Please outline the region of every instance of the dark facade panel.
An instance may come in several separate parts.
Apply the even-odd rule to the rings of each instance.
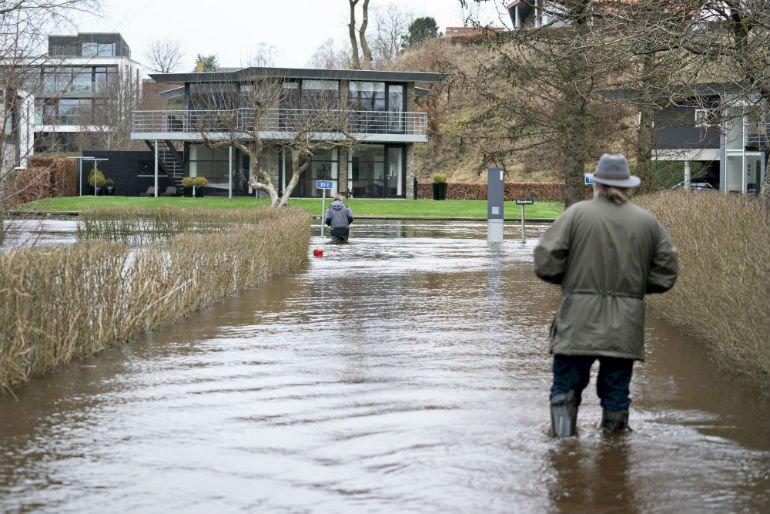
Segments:
[[[656,128],[653,133],[653,145],[655,149],[663,150],[672,149],[720,149],[720,132],[718,128],[714,127],[680,127]]]
[[[702,127],[696,126],[695,114],[697,109],[703,108],[696,104],[681,104],[669,106],[656,112],[654,116],[654,127],[653,134],[655,149],[718,149],[720,145],[720,129],[716,126],[706,126]]]
[[[82,156],[110,159],[99,163],[99,167],[104,173],[107,178],[115,181],[116,194],[123,196],[136,196],[147,191],[148,187],[154,186],[154,177],[150,176],[154,173],[154,157],[152,151],[84,151]],[[87,179],[93,164],[86,161],[83,164],[83,189],[84,193],[89,190]],[[163,193],[167,186],[174,185],[171,179],[161,174],[159,178],[159,192]]]
[[[48,37],[49,55],[57,57],[83,57],[82,48],[83,43],[111,44],[115,44],[115,57],[125,57],[130,58],[131,54],[130,48],[120,33],[80,33],[73,36],[67,36],[53,35]]]

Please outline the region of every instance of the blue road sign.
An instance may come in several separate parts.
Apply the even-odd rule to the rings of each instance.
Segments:
[[[327,180],[316,180],[316,188],[320,190],[332,190],[333,188],[333,181]]]
[[[587,185],[592,185],[593,183],[593,178],[587,175],[584,175],[584,184]]]

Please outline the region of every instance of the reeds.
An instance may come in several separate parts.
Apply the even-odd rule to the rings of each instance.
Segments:
[[[667,319],[709,344],[718,362],[764,384],[770,384],[770,317],[767,312],[770,301],[770,232],[761,200],[749,197],[703,192],[664,192],[635,199],[638,204],[652,211],[667,228],[680,253],[680,277],[670,293],[650,297],[651,305]]]
[[[244,209],[221,209],[168,207],[148,208],[121,207],[89,210],[80,215],[77,233],[79,240],[96,240],[140,244],[166,239],[177,234],[195,232],[210,232],[232,223],[255,224],[265,220],[275,219],[280,216],[281,211],[267,207],[260,207]]]
[[[93,354],[116,342],[129,340],[141,333],[185,316],[210,303],[244,288],[252,287],[271,276],[298,269],[306,263],[309,238],[309,221],[306,214],[290,209],[266,216],[254,224],[230,223],[224,231],[201,234],[182,234],[165,241],[134,249],[127,245],[103,242],[86,242],[50,249],[17,249],[0,254],[0,389],[9,390],[26,381],[30,375],[41,375],[76,358]]]

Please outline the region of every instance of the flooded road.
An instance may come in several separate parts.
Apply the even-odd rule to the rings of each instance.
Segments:
[[[559,291],[533,278],[531,259],[534,242],[487,247],[483,224],[373,223],[355,228],[350,246],[326,245],[326,258],[312,260],[306,272],[265,283],[263,287],[223,301],[189,319],[130,344],[121,345],[21,389],[17,400],[0,397],[0,512],[330,512],[770,512],[770,401],[709,362],[699,342],[683,337],[653,316],[648,321],[648,361],[636,368],[631,419],[635,433],[607,442],[598,432],[601,411],[594,390],[587,388],[579,419],[580,438],[555,442],[547,436],[550,368],[546,336]],[[509,242],[519,229],[510,226]]]

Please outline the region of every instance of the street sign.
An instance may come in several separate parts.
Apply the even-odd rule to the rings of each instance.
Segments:
[[[316,180],[316,189],[323,190],[332,190],[334,186],[333,181],[329,180]]]
[[[534,200],[530,199],[519,199],[515,200],[515,202],[516,204],[521,206],[528,205],[532,205],[535,203]]]
[[[593,179],[591,176],[585,175],[584,176],[584,184],[587,185],[592,185],[593,183]]]

